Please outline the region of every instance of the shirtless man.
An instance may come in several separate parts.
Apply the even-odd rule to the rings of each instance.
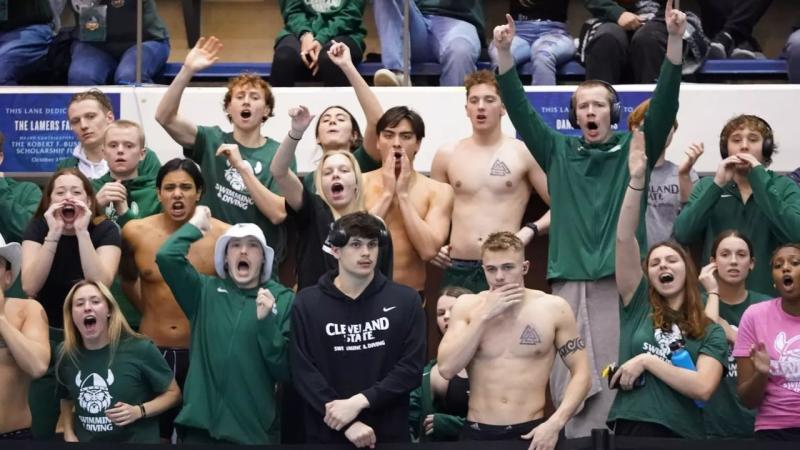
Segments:
[[[530,265],[524,258],[523,242],[512,232],[497,232],[489,235],[482,246],[482,263],[490,289],[476,295],[462,296],[452,310],[449,328],[439,347],[438,362],[440,374],[449,380],[466,366],[470,381],[469,411],[461,439],[485,440],[531,439],[530,449],[549,450],[554,448],[560,431],[584,399],[590,388],[589,362],[583,339],[578,335],[576,322],[568,304],[563,298],[524,288],[524,276]],[[572,376],[563,395],[564,399],[554,414],[545,420],[544,415],[547,383],[557,352],[569,369]]]
[[[450,225],[450,218],[453,206],[453,189],[448,185],[428,178],[413,169],[413,162],[425,133],[423,119],[415,112],[403,106],[388,109],[377,122],[378,146],[383,162],[381,168],[364,174],[365,196],[365,205],[371,213],[383,218],[391,234],[393,247],[393,281],[412,287],[422,293],[425,286],[426,273],[425,262],[434,258],[446,240]]]
[[[469,137],[443,145],[436,153],[431,168],[431,178],[449,184],[454,188],[455,195],[450,243],[442,247],[431,263],[445,270],[441,286],[459,286],[478,292],[488,289],[480,259],[482,243],[490,233],[511,227],[520,230],[516,233],[526,246],[537,236],[547,234],[550,222],[549,212],[536,221],[520,226],[533,188],[544,201],[549,204],[546,175],[523,143],[502,133],[501,119],[505,112],[494,75],[490,71],[482,70],[468,75],[465,80],[467,102],[465,108],[474,133]]]
[[[192,160],[177,158],[164,163],[155,182],[163,212],[141,219],[129,221],[122,229],[123,251],[120,274],[126,294],[142,315],[139,331],[151,338],[162,351],[169,364],[175,371],[176,380],[183,389],[189,361],[188,351],[190,340],[190,329],[188,319],[178,305],[169,287],[165,282],[155,262],[156,253],[169,236],[191,218],[203,192],[204,182],[199,169]],[[229,228],[227,224],[213,218],[209,233],[191,246],[188,255],[189,262],[202,274],[215,275],[214,260],[214,246],[217,239]],[[172,435],[172,423],[180,407],[162,415],[161,424],[161,437],[167,439]]]
[[[32,379],[39,378],[46,372],[50,358],[47,319],[40,302],[13,298],[5,298],[4,290],[9,288],[18,276],[20,268],[21,252],[19,243],[7,243],[0,235],[0,402],[4,411],[0,415],[0,440],[9,439],[33,439],[30,428],[32,421],[28,401],[29,387]]]

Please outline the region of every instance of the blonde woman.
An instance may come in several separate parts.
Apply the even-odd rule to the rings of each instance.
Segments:
[[[341,216],[358,211],[365,211],[363,196],[364,191],[361,170],[355,157],[348,149],[326,150],[323,154],[314,173],[316,193],[312,192],[304,186],[300,178],[290,170],[290,165],[294,158],[297,144],[313,119],[305,105],[290,109],[291,128],[278,149],[270,168],[272,174],[285,198],[287,213],[295,219],[299,237],[297,260],[298,290],[308,286],[315,285],[324,273],[339,266],[329,250],[327,239],[333,222]],[[391,251],[389,243],[388,249],[382,248],[380,252],[379,270],[389,277],[391,273]]]
[[[64,421],[64,440],[70,442],[122,442],[159,443],[158,415],[180,402],[181,394],[171,370],[154,344],[144,336],[133,331],[120,311],[119,306],[107,288],[101,282],[81,280],[69,291],[63,306],[64,341],[58,352],[56,371],[60,384],[61,410]]]

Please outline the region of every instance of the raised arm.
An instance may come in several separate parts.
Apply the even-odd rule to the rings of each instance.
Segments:
[[[296,147],[314,117],[304,105],[289,109],[289,115],[291,119],[291,129],[280,145],[270,165],[270,171],[287,203],[295,211],[299,211],[303,205],[303,183],[291,169],[292,163],[295,159]]]
[[[515,33],[513,17],[506,15],[507,24],[494,27],[494,43],[497,48],[498,68],[499,74],[497,78],[500,94],[510,119],[528,149],[545,172],[549,170],[551,152],[555,149],[555,142],[570,139],[549,127],[531,105],[516,71],[514,65],[510,50],[510,45]]]
[[[238,144],[228,143],[223,143],[218,148],[216,152],[216,156],[222,156],[226,157],[231,167],[235,168],[241,176],[243,182],[253,201],[261,214],[265,216],[272,224],[281,224],[286,219],[285,199],[262,184],[253,171],[251,166],[242,158]]]
[[[557,314],[554,344],[560,357],[571,373],[570,381],[565,388],[563,400],[554,413],[543,423],[522,438],[528,439],[532,438],[532,448],[554,448],[560,431],[572,417],[585,398],[591,386],[589,359],[583,338],[579,336],[575,319],[570,307],[564,300],[559,298],[560,308]]]
[[[375,94],[353,64],[349,49],[345,44],[341,43],[335,42],[328,51],[328,57],[333,62],[341,69],[353,88],[360,105],[365,115],[367,123],[364,132],[364,139],[363,146],[368,155],[374,160],[380,162],[381,156],[377,146],[377,138],[376,125],[378,121],[383,114],[384,110]]]
[[[686,27],[686,15],[682,11],[672,8],[672,0],[667,0],[665,17],[668,34],[667,48],[665,61],[662,65],[650,106],[646,114],[643,126],[646,140],[646,153],[649,159],[651,168],[653,167],[664,149],[668,135],[674,124],[677,113],[681,79],[682,49],[682,40]]]
[[[428,210],[424,217],[420,216],[409,194],[410,178],[413,169],[407,156],[403,155],[401,172],[397,180],[396,189],[399,209],[410,241],[422,260],[429,261],[437,255],[441,247],[447,240],[449,232],[454,199],[453,188],[449,185],[436,182],[428,182],[436,185],[430,185],[430,202]],[[424,176],[416,173],[417,178]]]
[[[694,185],[698,178],[697,174],[693,170],[693,166],[699,158],[704,152],[704,144],[702,143],[692,143],[689,148],[685,153],[685,157],[678,169],[679,194],[681,206],[687,203],[690,195],[693,189]]]
[[[202,295],[202,277],[188,260],[187,255],[191,244],[203,237],[210,229],[211,213],[207,206],[197,206],[193,216],[188,222],[183,225],[168,238],[156,254],[156,260],[159,270],[181,308],[190,320],[192,320],[198,308],[200,299]]]
[[[665,7],[665,18],[668,34],[666,53],[666,57],[673,65],[680,65],[683,61],[683,37],[686,31],[687,25],[686,14],[678,9],[673,8],[673,0],[667,0]]]
[[[156,120],[179,145],[186,147],[193,147],[197,133],[197,128],[196,124],[178,114],[179,107],[183,91],[189,84],[196,73],[213,65],[219,58],[219,53],[222,48],[222,44],[215,36],[208,38],[200,37],[193,49],[189,52],[181,69],[164,94],[157,108],[155,116]]]
[[[15,328],[9,321],[5,311],[6,301],[4,294],[0,288],[0,340],[4,341],[14,362],[29,376],[33,379],[41,377],[47,370],[50,359],[50,347],[48,337],[48,327],[47,318],[40,303],[33,301],[26,301],[21,306],[24,311],[24,319],[19,330]]]
[[[636,234],[639,223],[642,196],[646,188],[646,174],[647,158],[644,152],[644,136],[641,131],[635,130],[631,141],[629,157],[629,166],[630,178],[622,204],[618,221],[615,255],[616,261],[616,269],[615,274],[617,287],[624,305],[629,304],[637,287],[641,281],[643,274],[641,263],[641,256]]]
[[[483,333],[490,321],[501,314],[508,308],[520,302],[524,299],[525,292],[524,287],[513,284],[508,284],[481,295],[468,295],[459,297],[451,312],[451,318],[447,330],[438,348],[437,367],[441,376],[449,380],[453,378],[471,362],[480,343]]]

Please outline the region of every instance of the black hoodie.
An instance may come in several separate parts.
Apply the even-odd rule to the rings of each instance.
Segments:
[[[290,361],[294,386],[305,401],[305,426],[308,443],[348,443],[343,431],[335,431],[324,424],[325,403],[339,399],[346,399],[361,392],[369,401],[370,407],[362,411],[356,419],[372,427],[379,442],[409,442],[408,421],[409,393],[420,384],[425,358],[425,324],[419,296],[412,288],[395,283],[378,273],[359,297],[352,299],[340,291],[332,282],[338,273],[334,270],[323,275],[317,285],[306,288],[296,296],[292,310],[292,332]]]

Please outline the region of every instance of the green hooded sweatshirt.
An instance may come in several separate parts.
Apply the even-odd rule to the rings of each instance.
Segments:
[[[276,382],[289,380],[289,372],[287,347],[290,331],[290,308],[294,295],[291,290],[271,279],[255,289],[241,289],[229,278],[224,279],[199,274],[186,257],[191,244],[203,237],[199,229],[187,222],[167,240],[156,255],[157,265],[178,303],[189,319],[191,328],[190,365],[183,393],[183,407],[175,422],[179,425],[204,430],[213,438],[236,444],[263,445],[279,443],[278,418],[275,395]],[[274,297],[276,307],[262,320],[257,320],[255,299],[261,287],[268,289]]]

